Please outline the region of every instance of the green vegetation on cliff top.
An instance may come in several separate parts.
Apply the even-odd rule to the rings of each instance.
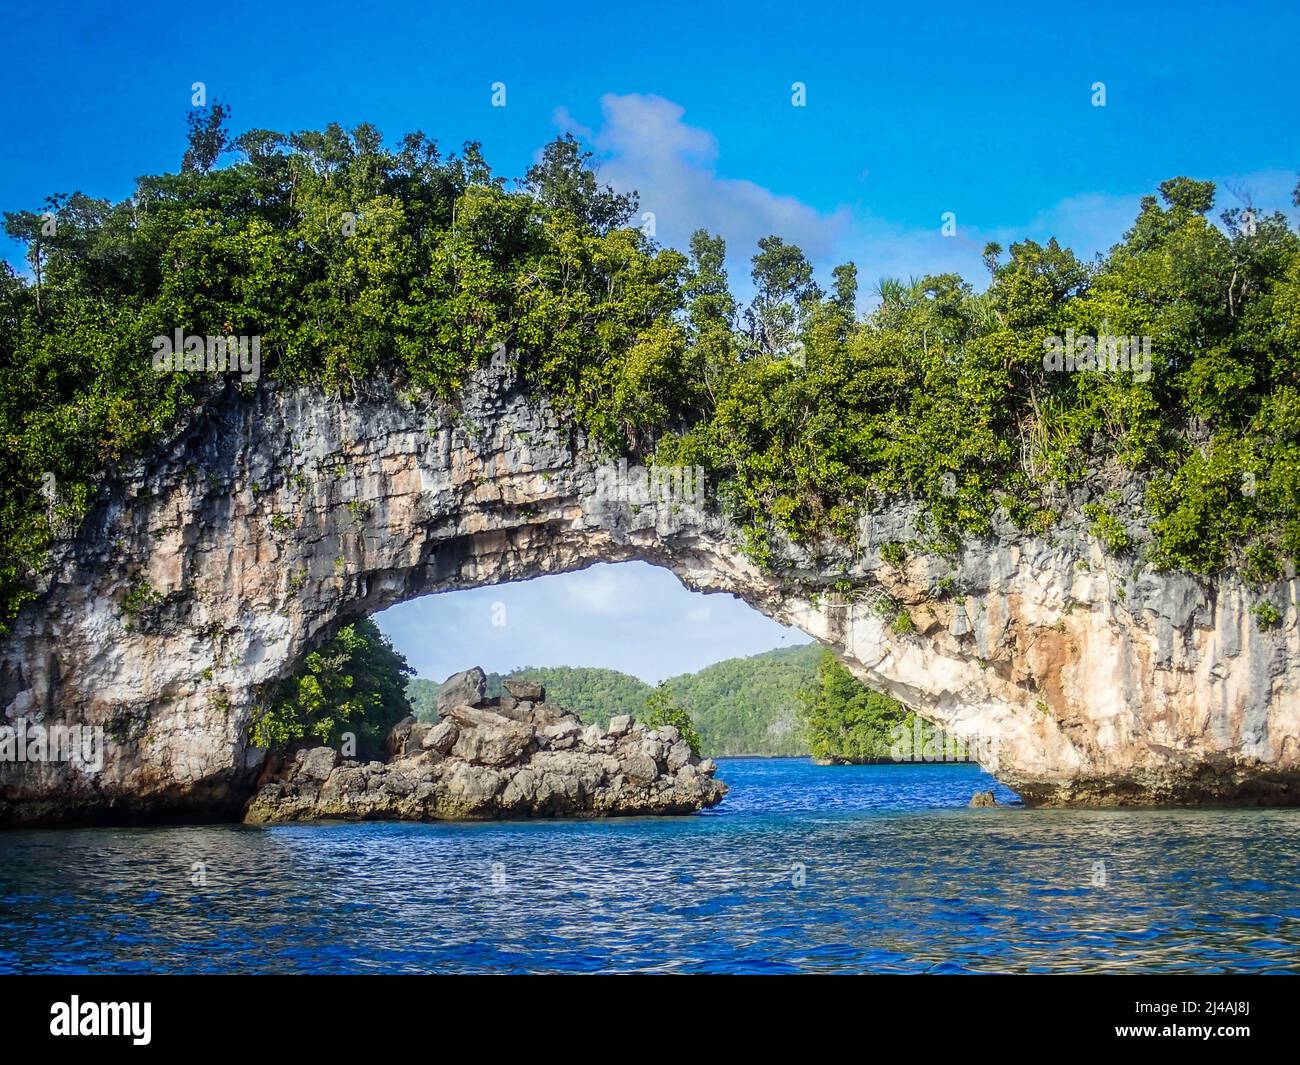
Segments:
[[[1094,532],[1114,550],[1153,566],[1207,573],[1234,567],[1256,582],[1273,578],[1300,555],[1300,239],[1281,214],[1257,217],[1231,209],[1213,223],[1214,186],[1182,177],[1163,183],[1107,257],[1085,264],[1054,241],[987,248],[990,283],[982,294],[954,274],[879,283],[877,310],[859,319],[856,268],[845,263],[823,291],[799,248],[765,237],[752,263],[757,299],[742,315],[728,289],[723,241],[698,231],[687,254],[660,247],[629,223],[637,201],[600,186],[572,138],[557,140],[515,188],[491,173],[475,144],[450,157],[419,133],[389,148],[372,126],[285,135],[253,130],[229,142],[220,105],[195,114],[180,171],[139,178],[134,195],[116,204],[75,193],[5,216],[7,232],[27,244],[31,277],[0,268],[0,627],[33,592],[54,527],[76,527],[114,466],[155,446],[194,406],[251,385],[229,375],[154,371],[152,338],[174,334],[261,337],[263,377],[313,382],[348,397],[368,375],[390,374],[412,393],[448,399],[501,341],[529,380],[609,453],[706,466],[718,503],[737,520],[756,559],[770,563],[774,533],[808,542],[831,535],[852,543],[863,507],[905,496],[924,503],[917,545],[947,552],[961,535],[986,533],[999,507],[1025,528],[1047,529],[1058,517],[1061,488],[1087,487]],[[1150,337],[1151,372],[1050,371],[1044,355],[1059,338]]]

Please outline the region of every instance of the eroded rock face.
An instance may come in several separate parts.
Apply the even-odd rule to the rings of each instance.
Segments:
[[[433,404],[376,381],[366,396],[344,401],[309,387],[265,386],[210,408],[148,460],[116,472],[76,537],[56,543],[39,591],[0,646],[0,703],[8,720],[101,727],[106,747],[103,765],[0,763],[0,823],[229,815],[243,806],[263,758],[246,743],[258,692],[344,623],[415,596],[575,570],[598,561],[644,560],[668,567],[691,589],[728,592],[835,648],[858,678],[899,698],[976,750],[982,763],[1032,803],[1295,802],[1300,795],[1300,639],[1295,578],[1252,592],[1232,577],[1209,581],[1143,572],[1102,552],[1073,498],[1061,500],[1062,521],[1045,536],[1001,527],[987,540],[967,542],[953,561],[885,547],[915,539],[915,512],[903,504],[864,516],[856,548],[778,549],[776,573],[763,572],[742,553],[735,530],[718,516],[675,503],[634,504],[600,489],[599,462],[574,428],[520,388],[507,364],[477,374],[454,407]],[[1260,630],[1248,610],[1263,597],[1280,612],[1280,624]]]
[[[698,759],[672,726],[651,730],[636,722],[614,736],[593,725],[584,728],[575,713],[521,708],[516,698],[508,716],[497,701],[475,696],[475,705],[451,705],[437,724],[420,724],[409,718],[394,728],[387,745],[394,757],[385,763],[344,760],[330,747],[300,750],[286,765],[269,765],[244,816],[248,824],[323,819],[465,820],[469,819],[659,815],[691,813],[720,802],[728,788],[714,778],[716,764]],[[449,697],[465,691],[464,678],[480,670],[455,675],[441,690]],[[540,684],[516,685],[537,700],[545,698]]]

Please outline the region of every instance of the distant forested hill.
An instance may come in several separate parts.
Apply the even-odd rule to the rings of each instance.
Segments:
[[[524,667],[508,675],[537,681],[545,685],[548,700],[573,710],[587,723],[597,722],[604,726],[608,725],[610,717],[621,714],[643,717],[645,713],[645,698],[654,688],[637,678],[612,669],[581,667]],[[498,694],[500,679],[496,673],[489,676],[489,694]]]
[[[674,677],[666,683],[676,700],[690,713],[701,735],[703,751],[712,757],[739,754],[802,755],[810,752],[796,719],[796,692],[813,684],[821,648],[816,644],[779,649],[750,657],[724,660],[695,673]],[[645,699],[654,688],[637,678],[611,669],[580,667],[525,667],[507,674],[539,681],[546,686],[548,699],[576,711],[583,720],[607,725],[611,715],[645,716]],[[416,678],[408,683],[408,695],[417,718],[434,721],[439,682]],[[501,694],[501,674],[488,674],[488,695]]]
[[[672,678],[667,685],[696,722],[705,752],[717,756],[741,754],[800,755],[810,753],[796,717],[797,691],[812,686],[822,646],[812,644],[780,649],[745,658],[728,659],[694,673]]]

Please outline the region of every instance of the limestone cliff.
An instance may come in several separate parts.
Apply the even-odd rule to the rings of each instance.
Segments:
[[[338,625],[414,596],[574,570],[598,561],[644,560],[670,568],[690,588],[731,593],[835,648],[858,678],[903,700],[950,733],[978,745],[984,765],[1031,803],[1292,802],[1300,798],[1300,640],[1295,579],[1264,589],[1282,621],[1264,630],[1251,619],[1246,589],[1232,576],[1210,581],[1132,570],[1101,550],[1068,500],[1060,524],[1043,536],[1000,527],[992,538],[966,542],[955,560],[883,550],[915,536],[913,509],[901,504],[863,517],[858,546],[815,553],[786,546],[774,572],[763,572],[740,550],[735,532],[715,513],[677,504],[637,506],[601,490],[601,464],[577,431],[518,385],[508,364],[478,373],[454,404],[440,404],[380,383],[346,401],[309,387],[264,386],[195,412],[185,429],[148,459],[112,473],[93,512],[73,536],[57,542],[39,590],[0,647],[0,703],[8,720],[102,726],[107,747],[101,768],[70,762],[0,763],[0,820],[4,823],[236,815],[254,782],[263,754],[247,748],[247,726],[261,686],[283,676]]]

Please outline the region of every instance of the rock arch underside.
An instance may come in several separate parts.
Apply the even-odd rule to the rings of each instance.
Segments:
[[[598,459],[575,428],[499,366],[478,371],[453,404],[421,399],[379,382],[347,401],[307,386],[268,385],[205,407],[153,455],[113,474],[85,522],[55,543],[37,592],[0,645],[0,700],[9,721],[102,726],[106,747],[102,770],[72,762],[0,763],[0,824],[233,816],[248,796],[262,753],[247,747],[248,722],[263,686],[290,673],[305,653],[345,623],[412,597],[575,570],[600,561],[643,560],[669,568],[691,589],[726,592],[835,649],[853,674],[979,750],[982,764],[1031,804],[1284,803],[1300,800],[1300,643],[1296,580],[1266,590],[1285,609],[1281,625],[1261,631],[1248,611],[1258,597],[1231,575],[1210,580],[1141,571],[1103,552],[1075,511],[1046,535],[1006,529],[963,546],[955,560],[917,553],[898,566],[880,557],[883,545],[915,538],[915,510],[901,503],[863,516],[857,550],[831,547],[815,554],[786,544],[772,572],[764,572],[741,551],[738,533],[717,513],[663,505],[632,507],[596,492]],[[882,595],[908,612],[916,631],[905,632],[877,607]]]

